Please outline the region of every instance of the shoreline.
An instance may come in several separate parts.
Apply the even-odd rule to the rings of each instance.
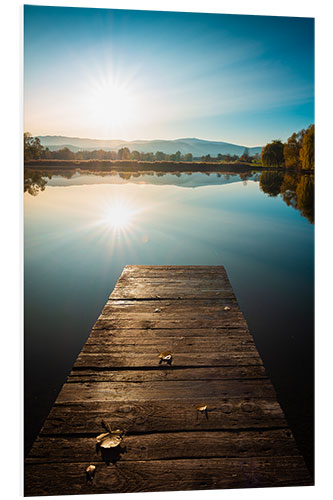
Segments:
[[[32,160],[24,162],[25,168],[35,168],[39,169],[46,168],[57,168],[68,169],[79,168],[84,170],[97,169],[107,171],[119,171],[132,169],[131,171],[175,171],[207,171],[208,169],[212,171],[222,171],[226,169],[233,169],[241,171],[247,171],[256,168],[262,169],[262,166],[239,162],[235,163],[221,163],[213,162],[209,163],[203,162],[176,162],[168,161],[154,162],[130,160]]]
[[[247,172],[255,170],[263,171],[267,168],[260,165],[255,165],[248,163],[224,163],[186,162],[152,162],[129,160],[72,160],[32,160],[24,162],[24,168],[28,170],[41,170],[50,171],[55,169],[64,171],[76,169],[86,171],[84,170],[107,172],[130,172],[134,173],[143,172],[162,172],[166,173],[175,172],[227,172],[231,170],[234,172]],[[282,167],[278,170],[284,170]]]
[[[284,173],[315,174],[314,170],[295,169],[284,167],[270,167],[241,162],[230,163],[221,163],[213,162],[209,163],[203,162],[171,162],[166,161],[160,162],[151,162],[131,160],[33,160],[24,162],[24,171],[30,171],[51,172],[56,170],[64,172],[75,171],[79,171],[95,173],[126,173],[139,174],[150,172],[155,173],[225,173],[234,173],[263,172],[272,171]]]

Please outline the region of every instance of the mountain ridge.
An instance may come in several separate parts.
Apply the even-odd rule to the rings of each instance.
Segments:
[[[183,154],[191,153],[195,156],[201,156],[209,154],[214,157],[220,154],[242,155],[245,149],[248,149],[250,155],[260,154],[262,147],[260,146],[249,147],[221,141],[213,141],[195,138],[181,138],[170,140],[164,139],[142,140],[137,140],[129,141],[112,139],[108,140],[75,137],[46,135],[44,136],[38,136],[43,146],[53,150],[61,149],[67,147],[74,152],[81,150],[86,150],[103,149],[107,151],[117,150],[123,147],[128,147],[131,151],[135,150],[147,153],[161,151],[167,154],[175,154],[178,150]]]

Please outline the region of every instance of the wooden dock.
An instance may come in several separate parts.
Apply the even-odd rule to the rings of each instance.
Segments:
[[[160,491],[310,485],[313,481],[298,450],[252,338],[223,266],[126,266],[78,358],[25,462],[25,496],[150,491]],[[104,432],[102,421],[126,432],[119,446],[105,450],[96,444],[96,437]],[[89,464],[97,467],[91,477],[86,471]],[[170,351],[165,360],[159,359],[159,352]]]

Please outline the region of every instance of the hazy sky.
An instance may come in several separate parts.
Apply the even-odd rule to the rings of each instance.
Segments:
[[[62,135],[110,139],[144,139],[192,137],[231,142],[248,146],[264,144],[273,139],[285,139],[292,133],[314,122],[314,19],[302,18],[177,13],[76,8],[24,6],[24,18],[25,130],[35,135]]]

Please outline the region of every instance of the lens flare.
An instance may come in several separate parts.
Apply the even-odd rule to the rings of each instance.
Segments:
[[[105,213],[103,219],[104,223],[110,227],[116,230],[121,229],[126,229],[131,223],[135,214],[135,210],[124,202],[116,201],[108,206],[105,210]]]

